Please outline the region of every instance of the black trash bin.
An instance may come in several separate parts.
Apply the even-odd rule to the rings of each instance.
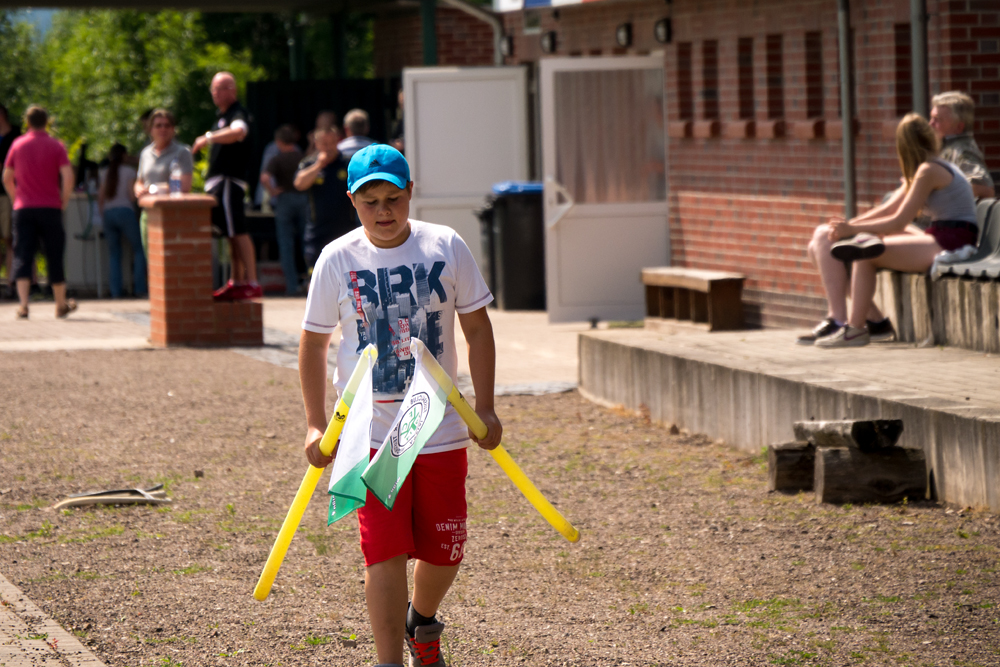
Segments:
[[[485,207],[478,212],[481,223],[483,252],[486,265],[483,269],[495,298],[495,305],[502,310],[545,310],[544,227],[542,201],[542,183],[510,181],[495,184]]]

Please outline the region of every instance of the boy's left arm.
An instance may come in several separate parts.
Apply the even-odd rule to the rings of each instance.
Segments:
[[[476,397],[475,410],[488,428],[486,438],[478,439],[470,432],[470,438],[482,448],[488,450],[494,449],[500,444],[502,435],[502,425],[494,410],[495,348],[492,326],[485,307],[472,312],[457,315],[469,348],[469,366]]]

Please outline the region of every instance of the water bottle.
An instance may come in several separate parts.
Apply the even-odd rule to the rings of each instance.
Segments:
[[[170,163],[169,182],[169,191],[171,196],[180,196],[181,192],[181,185],[182,171],[178,161],[175,159]]]

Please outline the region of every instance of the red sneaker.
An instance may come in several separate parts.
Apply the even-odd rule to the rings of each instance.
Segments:
[[[244,294],[243,299],[249,299],[262,298],[264,294],[262,287],[256,283],[251,283],[244,286],[245,291]]]
[[[221,288],[212,293],[215,300],[234,300],[234,292],[239,289],[231,279],[228,283]]]
[[[404,637],[410,656],[409,667],[447,667],[444,658],[441,654],[440,643],[440,638],[445,625],[439,622],[424,626],[418,626],[415,630],[415,637],[410,637],[404,631]]]

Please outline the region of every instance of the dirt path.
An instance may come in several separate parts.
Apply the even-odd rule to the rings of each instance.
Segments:
[[[676,435],[633,415],[599,408],[572,394],[499,399],[511,454],[584,534],[580,544],[570,546],[536,515],[484,452],[470,452],[470,541],[463,571],[442,608],[449,664],[456,665],[988,665],[1000,664],[999,518],[925,503],[886,507],[816,506],[811,495],[767,494],[764,462],[694,436]],[[0,354],[5,412],[0,424],[0,562],[3,574],[113,667],[232,665],[368,665],[374,662],[362,591],[362,564],[353,517],[326,528],[325,478],[292,545],[270,600],[257,604],[250,594],[306,464],[300,452],[302,413],[296,373],[225,351],[148,351]],[[43,509],[70,492],[164,482],[174,503],[170,508]]]

